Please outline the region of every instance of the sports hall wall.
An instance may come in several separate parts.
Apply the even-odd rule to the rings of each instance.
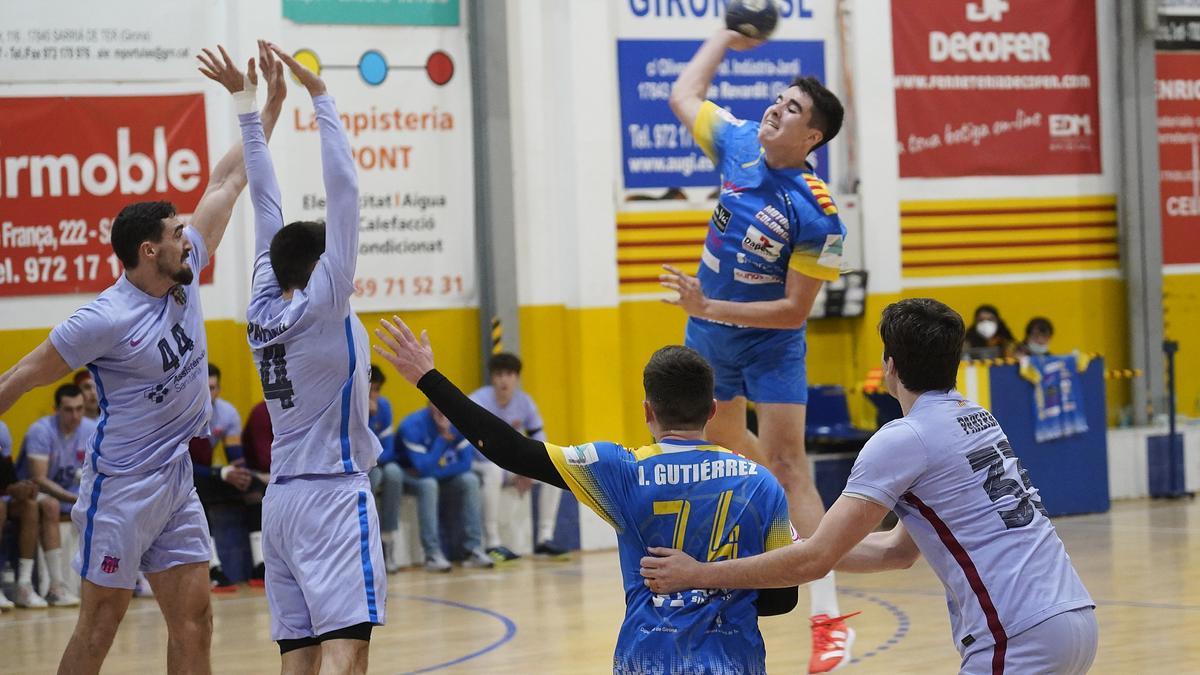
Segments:
[[[541,406],[550,440],[568,442],[605,438],[636,444],[647,440],[641,410],[641,367],[654,348],[683,340],[682,311],[663,303],[652,278],[660,261],[695,260],[712,205],[706,189],[686,188],[683,199],[631,201],[657,191],[629,187],[625,180],[618,49],[637,41],[701,40],[719,24],[718,2],[657,2],[653,0],[508,0],[510,109],[487,112],[509,117],[512,133],[520,333],[525,385]],[[814,320],[809,327],[809,382],[855,386],[880,359],[874,319],[887,302],[931,294],[967,315],[980,303],[996,304],[1015,333],[1034,315],[1050,316],[1056,327],[1054,346],[1104,354],[1111,369],[1129,367],[1128,330],[1115,208],[1118,162],[1114,0],[1095,0],[1098,112],[1093,132],[1101,154],[1099,171],[1034,177],[900,177],[892,16],[879,1],[790,0],[776,38],[795,41],[821,63],[825,80],[856,109],[821,167],[849,226],[847,259],[870,274],[864,318]],[[363,297],[354,301],[368,328],[394,311],[432,335],[439,367],[467,388],[481,384],[474,237],[469,60],[464,29],[302,25],[282,17],[279,3],[179,2],[195,13],[193,21],[164,20],[164,3],[125,2],[129,15],[96,19],[98,29],[113,23],[184,27],[164,38],[192,48],[223,42],[243,61],[255,37],[273,38],[290,50],[309,49],[327,66],[326,77],[342,111],[451,113],[452,129],[416,126],[394,134],[367,128],[351,139],[356,148],[375,148],[373,169],[360,168],[365,191],[450,195],[436,217],[443,244],[438,251],[363,255],[359,272],[366,277],[462,276],[464,291],[447,299]],[[218,254],[214,282],[203,291],[212,361],[224,371],[224,394],[244,415],[262,395],[243,335],[251,252],[250,213],[243,199]],[[227,94],[184,67],[149,81],[130,76],[140,63],[129,59],[86,81],[57,70],[38,80],[39,63],[29,63],[19,78],[0,70],[0,98],[202,93],[209,165],[238,137]],[[308,97],[293,85],[273,145],[282,179],[286,217],[307,215],[303,195],[320,191],[315,145],[303,129]],[[1167,335],[1181,341],[1180,412],[1200,415],[1200,349],[1197,304],[1200,272],[1185,264],[1166,277]],[[46,336],[47,330],[95,293],[0,298],[0,368],[6,369]],[[1050,238],[1038,256],[1054,262],[1026,262],[1017,228],[991,238],[929,231],[931,222],[970,225],[1014,211],[1079,227],[1070,234],[1099,243],[1057,244]],[[52,409],[50,388],[25,397],[5,418],[18,442],[29,423]],[[454,79],[437,86],[397,66],[422,63],[439,49],[453,57]],[[394,67],[378,85],[351,67],[370,48],[381,52]],[[394,377],[383,388],[399,413],[422,405],[420,397]],[[411,164],[379,171],[383,148],[410,145]],[[1129,403],[1128,381],[1112,381],[1108,392],[1110,421]],[[30,26],[52,27],[52,9],[30,2]],[[853,415],[865,425],[874,412],[852,395]],[[462,26],[470,26],[469,3],[461,3]],[[49,223],[57,204],[46,200]]]

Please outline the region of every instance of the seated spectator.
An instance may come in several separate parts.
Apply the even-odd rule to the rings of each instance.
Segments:
[[[84,405],[84,416],[89,419],[93,420],[97,420],[100,414],[98,394],[96,386],[92,375],[90,371],[85,368],[75,373],[73,378],[73,382],[81,391],[83,395]]]
[[[217,505],[230,505],[244,508],[246,528],[249,532],[253,567],[250,584],[262,587],[265,574],[261,542],[261,504],[266,485],[246,468],[241,443],[241,428],[240,417],[233,405],[219,397],[221,372],[217,366],[209,364],[209,385],[213,408],[210,424],[211,436],[193,438],[188,448],[193,462],[194,483],[212,529],[211,508]],[[210,534],[210,582],[215,592],[230,592],[235,588],[223,570],[214,537]],[[223,445],[228,464],[213,466],[214,451]]]
[[[67,592],[62,579],[61,543],[59,536],[59,510],[57,500],[46,496],[40,499],[38,485],[30,480],[19,479],[12,458],[12,440],[7,427],[0,423],[0,512],[0,536],[6,522],[16,523],[18,530],[18,569],[15,605],[24,608],[44,608],[48,606],[71,606],[79,604],[79,599]],[[33,587],[32,577],[39,536],[51,574],[51,584],[46,598],[41,597]],[[11,609],[14,603],[0,592],[0,609]]]
[[[79,387],[67,383],[55,391],[55,414],[41,418],[30,427],[22,443],[22,451],[17,466],[18,478],[32,480],[44,494],[56,501],[60,513],[69,515],[77,499],[83,463],[86,455],[88,444],[97,428],[97,422],[85,416],[85,396]]]
[[[490,385],[482,387],[471,394],[471,399],[496,416],[507,421],[520,432],[536,441],[545,441],[544,425],[535,402],[520,386],[521,360],[514,354],[500,353],[492,356],[488,363]],[[474,469],[482,481],[485,526],[488,554],[499,563],[514,560],[520,557],[501,541],[498,517],[501,489],[507,483],[512,485],[521,496],[527,494],[535,482],[526,477],[508,474],[476,451]],[[538,520],[534,554],[562,558],[567,555],[567,551],[553,544],[561,491],[556,487],[540,483],[538,487]]]
[[[1001,358],[1012,356],[1015,345],[1015,339],[1007,325],[1000,316],[995,306],[984,304],[975,309],[973,322],[967,331],[965,339],[964,358],[976,360]]]
[[[1054,333],[1054,328],[1049,319],[1042,317],[1035,317],[1028,322],[1025,331],[1025,338],[1016,349],[1018,355],[1025,356],[1033,355],[1044,356],[1049,355],[1050,351],[1049,345]]]
[[[271,453],[271,447],[273,440],[273,430],[268,408],[264,401],[260,401],[251,411],[247,418],[242,434],[242,443],[246,468],[261,482],[265,484],[270,483]]]
[[[432,493],[431,503],[423,507],[419,504],[421,538],[426,557],[426,568],[431,571],[448,571],[449,567],[438,541],[438,498],[443,493],[455,504],[462,529],[464,557],[463,566],[470,568],[491,568],[494,563],[481,546],[480,479],[471,469],[475,450],[440,411],[430,405],[407,416],[400,425],[399,433],[410,470],[407,474],[421,482],[426,493]]]
[[[403,471],[397,461],[394,445],[395,438],[394,434],[392,409],[389,401],[380,394],[385,380],[382,370],[372,363],[370,368],[369,385],[369,412],[368,425],[380,441],[383,450],[376,463],[369,473],[369,477],[373,493],[380,497],[379,514],[382,542],[386,571],[390,574],[401,569],[397,559],[396,542],[400,516],[401,498],[404,491]]]

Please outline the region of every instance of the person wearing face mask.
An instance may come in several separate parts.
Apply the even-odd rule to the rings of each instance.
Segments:
[[[1007,325],[999,315],[997,307],[986,304],[978,306],[974,313],[974,321],[966,332],[964,357],[971,360],[1000,358],[1012,356],[1015,339]]]
[[[1047,356],[1050,352],[1049,343],[1054,333],[1053,324],[1045,317],[1035,317],[1028,322],[1025,331],[1025,338],[1016,350],[1019,355]]]

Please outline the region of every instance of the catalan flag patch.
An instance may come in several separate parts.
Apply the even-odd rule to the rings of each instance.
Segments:
[[[833,215],[837,213],[837,208],[831,196],[825,183],[819,178],[811,174],[803,174],[803,177],[824,214],[829,215]]]

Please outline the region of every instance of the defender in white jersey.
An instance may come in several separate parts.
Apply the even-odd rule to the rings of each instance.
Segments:
[[[656,593],[691,588],[748,588],[793,585],[819,577],[833,567],[854,573],[907,568],[923,553],[946,588],[954,639],[962,659],[961,673],[1085,673],[1095,657],[1098,635],[1094,606],[1025,471],[992,414],[953,391],[964,333],[961,317],[946,305],[931,299],[909,299],[886,307],[880,326],[884,347],[884,371],[887,387],[900,402],[906,417],[887,424],[862,449],[841,498],[829,510],[811,539],[758,557],[702,565],[676,551],[651,548],[652,556],[643,559],[643,575]],[[870,533],[889,510],[895,510],[901,522],[889,532]]]
[[[256,241],[252,296],[247,313],[249,342],[259,369],[273,430],[271,478],[263,505],[263,550],[266,567],[266,589],[272,617],[271,638],[279,643],[284,672],[311,672],[319,664],[321,672],[365,672],[372,626],[385,624],[386,581],[378,519],[367,474],[383,449],[368,424],[369,344],[365,329],[350,307],[358,244],[359,192],[349,141],[323,81],[274,45],[260,44],[260,60],[270,69],[277,54],[312,95],[320,137],[323,176],[327,202],[326,223],[297,222],[284,226],[277,181],[259,117],[252,107],[239,115],[255,218]]]
[[[125,207],[113,222],[111,245],[126,269],[117,282],[52,330],[48,339],[0,378],[0,414],[30,388],[50,384],[85,364],[95,380],[101,414],[83,468],[79,497],[71,515],[82,537],[74,567],[80,572],[82,604],[76,628],[60,662],[60,672],[98,673],[129,602],[138,570],[145,571],[168,626],[167,672],[208,673],[212,622],[207,575],[208,529],[193,485],[187,447],[192,437],[207,435],[211,406],[206,386],[207,354],[198,276],[220,242],[246,179],[240,143],[214,166],[204,194],[186,226],[168,202],[141,202]],[[232,91],[252,91],[257,78],[246,81],[222,48],[220,57],[205,49],[200,70]],[[282,75],[268,77],[268,126],[274,127],[285,93]]]

